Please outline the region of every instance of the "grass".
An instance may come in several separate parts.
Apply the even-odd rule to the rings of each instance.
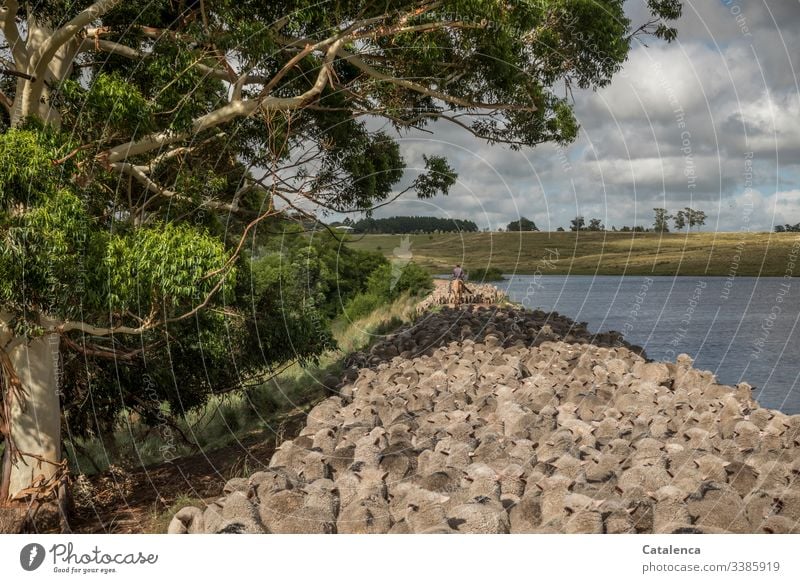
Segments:
[[[640,275],[727,276],[733,272],[740,276],[782,276],[786,273],[793,245],[800,240],[799,233],[760,233],[728,232],[690,233],[548,232],[429,234],[410,236],[412,259],[431,273],[448,273],[457,262],[469,270],[495,267],[506,273],[531,274]],[[389,258],[405,236],[395,235],[352,235],[349,244],[355,248],[382,251]]]
[[[387,305],[381,306],[370,314],[353,322],[341,318],[333,323],[332,329],[340,349],[322,355],[319,364],[305,367],[295,364],[288,366],[267,382],[235,393],[212,397],[202,409],[187,413],[179,423],[179,428],[205,451],[213,451],[243,438],[262,434],[275,435],[286,418],[296,413],[309,410],[320,400],[329,395],[323,381],[331,375],[339,375],[342,371],[342,359],[349,353],[366,347],[413,317],[417,300],[406,295]],[[124,419],[120,419],[121,428],[113,437],[117,451],[111,454],[107,439],[105,444],[99,439],[67,441],[66,448],[72,472],[90,475],[107,469],[110,464],[133,467],[150,465],[165,461],[164,449],[165,439],[162,434],[133,420],[130,424]],[[169,454],[174,458],[196,453],[196,449],[176,438]]]

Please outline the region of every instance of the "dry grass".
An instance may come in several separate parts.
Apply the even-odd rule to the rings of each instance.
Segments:
[[[692,233],[545,232],[541,233],[487,233],[410,235],[413,260],[433,273],[448,272],[456,262],[470,269],[496,267],[507,273],[532,274],[538,270],[547,274],[668,275],[728,275],[735,266],[738,276],[784,276],[792,246],[800,239],[799,233],[756,233],[726,232]],[[350,245],[357,248],[382,251],[389,259],[403,237],[399,235],[351,236]],[[544,260],[556,257],[557,250],[557,258],[550,267],[543,267]]]

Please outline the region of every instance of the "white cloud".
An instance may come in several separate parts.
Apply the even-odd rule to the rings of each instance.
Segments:
[[[566,226],[577,213],[602,218],[607,225],[651,224],[653,206],[677,209],[688,205],[707,211],[707,223],[721,230],[741,228],[744,196],[751,196],[757,201],[750,223],[751,228],[770,229],[774,223],[800,222],[800,195],[781,178],[787,170],[800,175],[800,57],[800,36],[794,32],[800,24],[800,3],[785,1],[686,2],[677,42],[668,45],[658,42],[634,48],[622,73],[601,91],[576,93],[575,112],[583,128],[577,142],[562,152],[551,144],[515,153],[503,146],[488,146],[453,124],[441,123],[429,127],[434,133],[413,132],[401,138],[402,151],[409,165],[422,166],[422,154],[445,154],[459,173],[459,182],[449,196],[418,202],[411,197],[379,210],[379,217],[394,214],[431,214],[468,218],[496,228],[523,214],[544,227]],[[751,191],[745,195],[745,156],[754,151]],[[684,146],[688,132],[695,180],[691,189]],[[633,3],[629,15],[639,22],[642,2]]]

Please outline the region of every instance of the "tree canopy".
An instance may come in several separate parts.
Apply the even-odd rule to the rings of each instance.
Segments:
[[[379,233],[398,234],[444,232],[477,232],[479,227],[471,220],[418,216],[397,216],[378,219],[369,218],[361,219],[352,225],[354,231],[360,233],[381,234]]]
[[[534,221],[530,220],[525,217],[521,217],[520,219],[510,222],[507,226],[507,231],[537,231],[539,230]]]

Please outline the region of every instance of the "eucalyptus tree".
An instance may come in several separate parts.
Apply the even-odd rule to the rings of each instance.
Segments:
[[[655,215],[654,222],[654,231],[664,233],[669,231],[669,220],[673,218],[673,216],[669,214],[666,208],[654,208]]]
[[[85,384],[91,385],[98,362],[111,362],[104,372],[136,397],[136,380],[125,367],[157,356],[170,366],[172,345],[191,329],[202,343],[228,348],[243,320],[236,294],[249,268],[243,258],[262,225],[289,210],[296,216],[370,208],[409,189],[424,197],[447,191],[456,177],[444,158],[429,155],[399,191],[395,188],[406,171],[394,130],[430,129],[433,123],[453,123],[479,139],[516,148],[575,139],[578,128],[568,96],[572,87],[594,88],[606,85],[623,64],[634,38],[651,34],[671,41],[676,31],[667,24],[681,14],[678,0],[646,0],[653,18],[636,27],[625,17],[622,0],[439,1],[331,2],[237,0],[201,1],[44,0],[33,4],[6,0],[0,12],[3,47],[0,59],[0,228],[4,241],[0,266],[2,405],[0,427],[5,443],[1,498],[34,500],[53,492],[62,476],[60,410],[71,388],[61,381],[66,354],[78,355]],[[174,380],[170,390],[179,401],[184,387]]]

